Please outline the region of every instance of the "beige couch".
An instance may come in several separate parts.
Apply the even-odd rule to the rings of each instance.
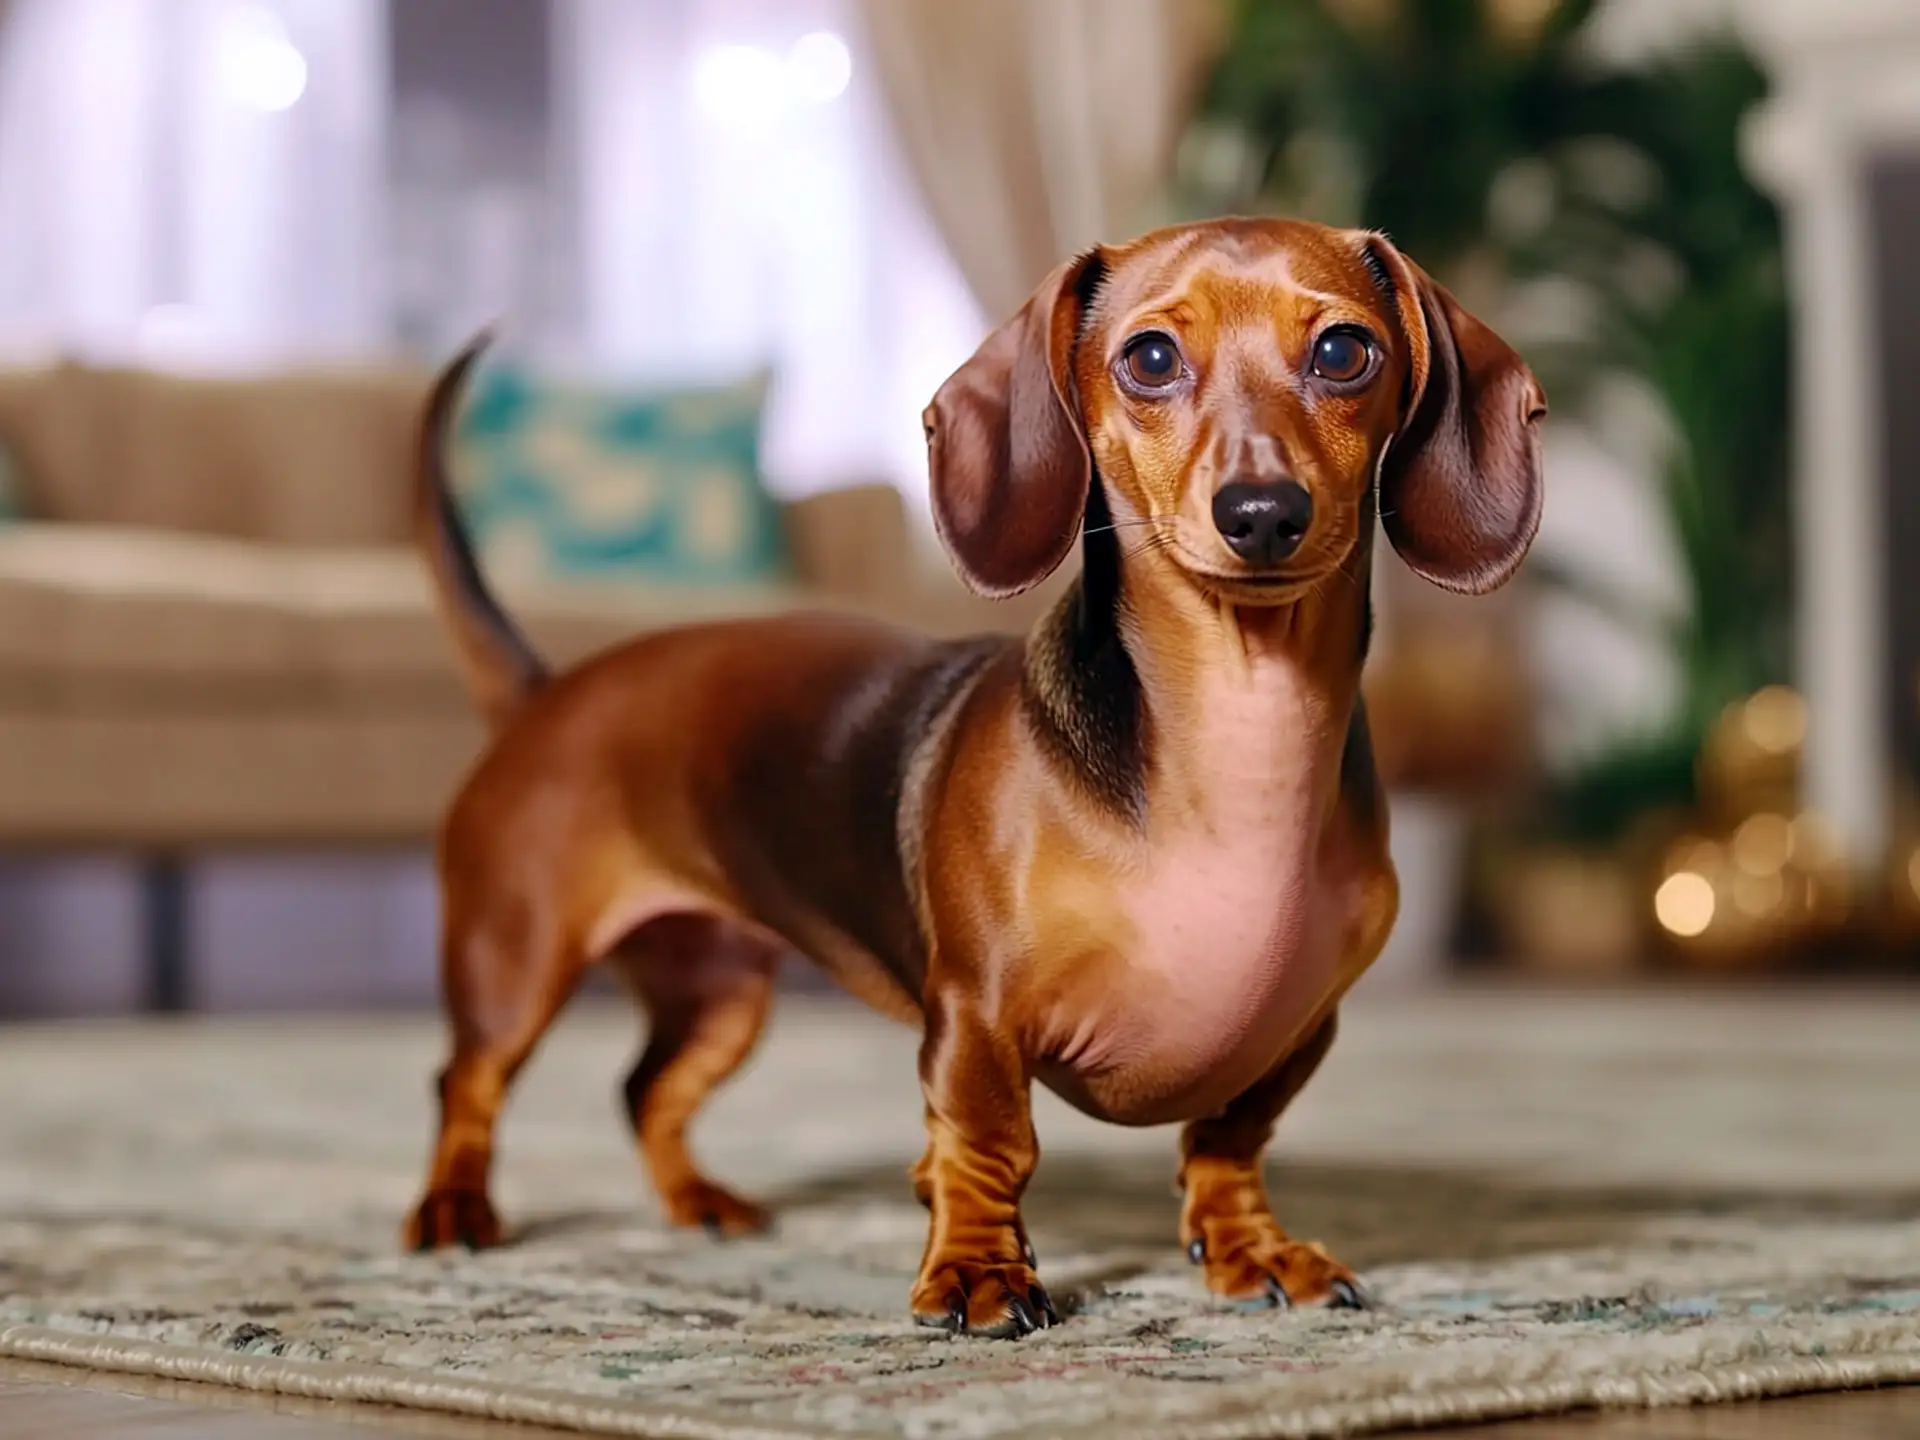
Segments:
[[[68,364],[0,376],[0,430],[29,519],[0,523],[0,846],[25,849],[118,847],[166,858],[198,848],[265,845],[352,846],[423,843],[481,739],[407,536],[410,459],[425,373],[315,373],[221,381]],[[505,599],[551,656],[564,662],[651,627],[706,616],[814,605],[856,606],[939,631],[1023,624],[1033,606],[991,607],[968,601],[918,540],[892,488],[865,485],[788,506],[794,583],[741,590],[506,591]],[[178,929],[178,896],[163,869],[156,926]],[[179,948],[178,935],[155,934],[155,946]]]
[[[481,740],[407,536],[410,450],[424,376],[406,373],[305,375],[235,382],[66,366],[0,378],[0,438],[12,455],[31,520],[0,524],[0,844],[15,846],[420,842]],[[791,504],[786,513],[797,578],[791,585],[733,589],[508,590],[504,598],[550,655],[564,662],[649,628],[703,616],[822,604],[862,607],[936,629],[1017,622],[1013,612],[969,604],[924,562],[897,493],[886,487],[857,487]]]

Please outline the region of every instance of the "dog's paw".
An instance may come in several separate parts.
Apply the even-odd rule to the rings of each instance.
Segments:
[[[1208,1226],[1209,1235],[1189,1237],[1187,1244],[1188,1259],[1203,1267],[1208,1290],[1241,1308],[1256,1309],[1309,1305],[1357,1309],[1372,1308],[1372,1300],[1351,1270],[1334,1259],[1319,1245],[1290,1240],[1271,1219],[1264,1224],[1248,1220]]]
[[[475,1251],[497,1247],[503,1240],[503,1227],[487,1195],[481,1191],[433,1190],[426,1195],[406,1224],[402,1240],[408,1250],[421,1252],[459,1246]]]
[[[762,1233],[772,1225],[771,1211],[738,1197],[721,1187],[705,1181],[693,1181],[665,1196],[663,1201],[671,1224],[686,1228],[703,1228],[716,1240]]]
[[[930,1265],[912,1291],[911,1305],[916,1321],[921,1325],[984,1338],[1018,1338],[1059,1323],[1058,1311],[1031,1267],[1025,1263],[993,1261],[980,1264],[957,1262]]]

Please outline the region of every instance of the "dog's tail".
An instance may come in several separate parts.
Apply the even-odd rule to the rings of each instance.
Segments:
[[[444,368],[434,382],[425,405],[420,428],[414,503],[415,538],[429,569],[440,614],[454,637],[457,657],[470,693],[491,728],[498,730],[549,677],[548,669],[536,650],[489,590],[458,512],[447,470],[448,441],[467,379],[493,339],[490,331],[482,331]]]

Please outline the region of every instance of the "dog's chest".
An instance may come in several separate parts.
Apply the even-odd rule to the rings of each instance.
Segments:
[[[1065,1044],[1057,1051],[1063,1091],[1083,1107],[1124,1123],[1153,1123],[1213,1112],[1279,1061],[1352,977],[1344,973],[1370,873],[1363,847],[1334,796],[1340,752],[1305,699],[1282,690],[1219,696],[1208,708],[1199,740],[1208,762],[1189,783],[1155,798],[1139,874],[1117,890],[1120,949],[1098,964],[1099,978],[1070,1004]]]

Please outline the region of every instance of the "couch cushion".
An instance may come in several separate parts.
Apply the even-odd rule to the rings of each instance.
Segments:
[[[123,706],[37,712],[0,706],[0,846],[171,846],[415,844],[428,843],[485,738],[476,716],[451,710],[348,711],[306,704],[256,711],[231,706],[215,712]]]
[[[598,389],[548,380],[513,366],[494,365],[477,375],[456,434],[452,467],[463,508],[488,571],[508,582],[545,583],[652,581],[707,585],[767,581],[785,570],[780,507],[765,489],[759,471],[759,434],[767,377],[758,374],[731,386],[640,392]]]
[[[407,537],[415,430],[428,376],[409,370],[319,370],[246,377],[191,376],[65,363],[40,369],[0,372],[0,436],[17,459],[26,512],[38,518],[120,526],[144,526],[311,545],[398,543]]]
[[[200,712],[306,704],[382,709],[462,709],[467,706],[422,566],[407,547],[287,548],[166,532],[28,522],[0,527],[0,705],[122,704]],[[692,620],[783,610],[809,597],[782,583],[688,588],[624,582],[607,588],[577,583],[557,591],[526,584],[500,586],[504,601],[554,662],[567,663],[640,631]]]

